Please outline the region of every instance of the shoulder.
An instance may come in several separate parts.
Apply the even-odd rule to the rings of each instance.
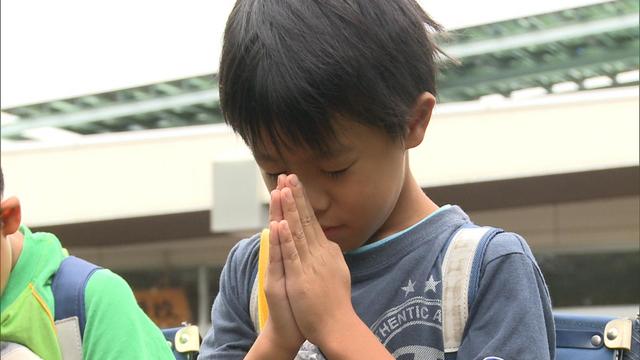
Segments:
[[[259,252],[259,233],[251,237],[241,240],[230,250],[225,264],[220,275],[219,290],[221,294],[243,299],[249,295],[253,284],[256,277]]]
[[[151,322],[142,311],[139,306],[131,288],[128,284],[122,277],[108,269],[100,269],[93,273],[87,283],[85,293],[85,308],[87,325],[84,336],[91,340],[96,340],[95,334],[104,334],[105,331],[117,329],[120,332],[133,332],[134,328],[129,328],[126,324],[120,323],[121,319],[128,319],[129,324],[136,324],[136,327],[140,328],[140,322],[146,324]]]
[[[485,251],[483,261],[483,266],[500,258],[510,255],[522,255],[533,261],[533,255],[525,239],[519,234],[511,232],[499,232],[489,241]]]
[[[233,332],[248,330],[249,337],[254,333],[250,316],[251,296],[257,273],[257,267],[259,251],[259,233],[249,238],[239,241],[231,250],[220,276],[218,294],[215,299],[212,310],[212,323],[217,333],[216,341],[224,337],[229,328],[234,328]]]
[[[107,269],[100,269],[94,273],[88,281],[85,294],[86,326],[83,339],[83,350],[86,358],[115,359],[135,358],[140,359],[172,359],[171,351],[167,346],[161,331],[143,311],[139,306],[131,288],[121,276]]]
[[[225,266],[225,270],[229,272],[239,273],[237,275],[250,273],[257,268],[260,245],[260,235],[259,233],[240,241],[230,250]]]
[[[124,303],[133,301],[136,304],[134,295],[128,283],[119,275],[108,269],[99,269],[90,277],[87,283],[85,299],[87,306],[95,301]]]
[[[519,234],[511,232],[498,232],[488,243],[482,259],[480,274],[481,281],[495,280],[504,276],[512,278],[515,273],[519,272],[523,272],[527,273],[542,284],[544,284],[543,275],[531,250],[525,239]]]
[[[516,233],[508,232],[499,232],[488,241],[479,276],[472,278],[475,283],[469,285],[469,298],[472,302],[463,342],[457,357],[470,358],[481,352],[498,354],[502,353],[504,358],[548,359],[552,357],[555,336],[550,298],[543,276],[524,238]]]
[[[485,252],[480,271],[480,282],[496,282],[505,285],[512,286],[516,283],[526,287],[538,287],[540,291],[549,296],[542,272],[536,261],[532,252],[526,241],[521,235],[511,232],[498,232],[489,242]]]
[[[241,240],[237,243],[233,247],[230,252],[228,257],[228,261],[232,259],[235,261],[239,261],[243,262],[250,261],[254,259],[254,257],[257,262],[257,257],[259,252],[260,238],[260,232],[250,237]]]

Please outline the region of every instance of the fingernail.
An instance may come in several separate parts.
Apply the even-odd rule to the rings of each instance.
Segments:
[[[293,197],[291,189],[286,188],[284,188],[289,190],[287,191],[283,191],[284,194],[286,198],[286,200],[291,201],[293,200]]]
[[[290,183],[294,186],[298,186],[299,182],[297,176],[294,174],[289,177],[289,179]]]

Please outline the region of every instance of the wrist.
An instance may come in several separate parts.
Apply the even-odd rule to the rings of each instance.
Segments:
[[[353,311],[352,315],[343,318],[339,325],[332,328],[330,333],[325,337],[319,337],[320,342],[316,344],[322,351],[328,359],[341,360],[365,358],[371,360],[393,360],[393,357],[365,323]]]
[[[304,340],[300,341],[299,339],[293,339],[289,337],[284,337],[278,334],[278,331],[273,327],[271,322],[268,320],[263,330],[258,336],[256,342],[259,340],[279,354],[278,358],[294,358],[298,352]]]
[[[356,334],[360,333],[363,331],[369,331],[368,327],[362,321],[354,311],[350,311],[347,316],[341,316],[339,320],[329,322],[332,326],[325,327],[322,332],[318,334],[316,341],[310,340],[326,354],[337,354],[345,349],[345,343],[350,342]]]

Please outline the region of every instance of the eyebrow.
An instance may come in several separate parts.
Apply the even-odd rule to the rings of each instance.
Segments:
[[[266,153],[255,151],[253,152],[254,158],[258,161],[270,162],[274,162],[277,160],[274,158]]]
[[[322,151],[318,151],[314,152],[313,159],[321,161],[322,160],[327,160],[333,157],[346,155],[352,151],[352,148],[343,144],[337,144],[337,143],[329,149]],[[254,156],[257,161],[270,162],[276,162],[280,159],[275,158],[271,155],[267,153],[258,150],[254,150],[253,153]]]

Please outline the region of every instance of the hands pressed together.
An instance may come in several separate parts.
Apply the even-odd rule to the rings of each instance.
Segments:
[[[270,314],[263,333],[269,337],[269,342],[285,353],[294,355],[305,339],[322,348],[332,338],[349,328],[349,322],[357,318],[351,303],[351,288],[349,271],[339,246],[326,238],[307,198],[303,186],[295,175],[279,175],[277,184],[277,188],[271,192],[270,209],[270,238],[269,261],[265,289]]]
[[[351,284],[350,273],[339,245],[327,239],[316,217],[302,185],[296,175],[279,175],[276,189],[271,192],[269,218],[270,216],[269,257],[265,285],[265,290],[269,311],[269,316],[265,325],[245,359],[294,359],[304,341],[308,340],[322,350],[326,358],[333,360],[366,358],[371,360],[394,359],[356,313],[351,302]]]

